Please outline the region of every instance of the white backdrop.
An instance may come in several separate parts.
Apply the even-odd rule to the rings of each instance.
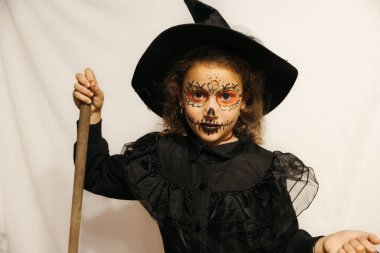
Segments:
[[[67,252],[73,176],[72,146],[76,137],[75,122],[79,114],[72,101],[71,94],[75,82],[74,75],[88,66],[95,70],[106,95],[103,118],[104,136],[109,140],[111,153],[118,153],[125,142],[132,141],[149,131],[161,129],[160,119],[147,109],[130,87],[131,76],[138,59],[151,41],[159,32],[173,25],[193,22],[182,0],[103,1],[99,0],[0,0],[0,105],[1,110],[0,183],[0,252],[23,253],[38,253]],[[287,0],[283,1],[235,0],[204,0],[216,7],[230,24],[255,34],[272,50],[295,65],[299,69],[300,75],[291,93],[282,105],[266,117],[265,148],[293,152],[315,170],[320,184],[320,191],[314,203],[300,218],[301,227],[314,235],[327,234],[341,229],[353,228],[371,231],[380,234],[379,201],[380,159],[379,155],[380,127],[380,2],[376,0]],[[137,202],[112,200],[85,192],[80,242],[80,253],[124,252],[143,253],[163,252],[161,240],[156,224]]]

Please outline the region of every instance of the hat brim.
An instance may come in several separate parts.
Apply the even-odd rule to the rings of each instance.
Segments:
[[[231,29],[221,27],[202,24],[185,24],[172,27],[164,31],[157,36],[149,46],[140,59],[136,67],[132,80],[132,86],[147,106],[154,112],[161,117],[163,113],[163,103],[165,98],[164,94],[163,81],[171,66],[178,58],[186,52],[196,47],[204,45],[212,45],[216,47],[233,53],[241,57],[250,63],[254,68],[263,72],[265,79],[263,99],[264,97],[265,114],[269,113],[283,101],[292,87],[297,77],[297,69],[285,60],[278,56],[256,41],[241,33]]]

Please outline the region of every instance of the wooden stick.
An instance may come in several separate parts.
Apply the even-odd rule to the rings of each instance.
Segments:
[[[80,112],[78,129],[77,134],[77,139],[75,159],[75,170],[73,191],[72,202],[71,219],[70,226],[69,245],[68,250],[69,253],[77,253],[78,251],[79,237],[82,205],[84,180],[86,163],[87,151],[89,128],[90,119],[91,113],[91,106],[87,104],[82,103],[80,106]]]

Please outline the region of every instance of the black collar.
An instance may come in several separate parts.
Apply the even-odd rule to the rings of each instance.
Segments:
[[[240,135],[237,141],[218,145],[211,147],[206,144],[199,139],[193,132],[187,136],[187,143],[189,148],[190,154],[190,160],[195,161],[203,151],[204,152],[211,153],[222,159],[230,159],[238,155],[244,151],[248,145],[252,142],[250,138],[247,134]]]

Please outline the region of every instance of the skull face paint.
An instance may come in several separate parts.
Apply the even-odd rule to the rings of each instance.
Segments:
[[[239,116],[240,109],[244,108],[245,104],[242,99],[242,95],[243,87],[241,81],[240,76],[229,68],[220,64],[208,62],[200,62],[192,66],[187,72],[184,78],[180,100],[180,104],[185,111],[186,120],[189,126],[192,130],[201,140],[210,145],[217,145],[236,140],[237,139],[233,134],[232,130]]]

